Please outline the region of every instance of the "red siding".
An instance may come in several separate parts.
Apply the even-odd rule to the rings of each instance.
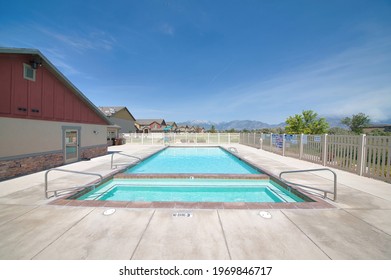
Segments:
[[[0,64],[0,94],[1,98],[0,107],[0,114],[10,114],[11,112],[11,84],[12,86],[11,79],[12,67],[11,60],[7,59],[4,59]]]
[[[81,120],[81,113],[80,115],[81,107],[81,103],[79,102],[78,101],[76,97],[75,98],[73,106],[73,115],[74,119],[78,119]]]
[[[52,120],[81,123],[108,124],[80,98],[75,94],[71,88],[56,76],[44,65],[40,67],[36,70],[36,81],[30,81],[23,78],[23,63],[29,64],[29,62],[32,58],[31,55],[13,54],[0,54],[0,116],[7,117],[28,118],[35,119]]]
[[[162,128],[161,127],[161,125],[159,123],[155,122],[154,122],[150,124],[150,129],[155,129],[155,125],[156,125],[156,129]]]
[[[55,82],[53,77],[51,75],[44,73],[48,70],[44,69],[42,70],[44,76],[43,79],[42,89],[43,87],[42,117],[45,119],[53,119],[54,117],[54,105],[53,107],[54,101],[54,93],[53,95],[54,90],[54,86]]]
[[[75,95],[70,92],[66,90],[65,91],[65,92],[64,111],[65,109],[64,114],[65,120],[73,120],[73,110],[74,96]]]
[[[12,113],[16,115],[22,115],[26,116],[27,115],[28,105],[28,82],[27,80],[23,78],[23,64],[21,63],[13,63],[12,68],[12,87],[13,91],[12,94],[13,100]],[[18,75],[22,77],[22,79],[17,79]]]
[[[55,119],[60,120],[65,120],[64,117],[64,89],[63,85],[59,83],[55,83],[54,92],[54,115]]]
[[[42,116],[42,86],[43,80],[41,76],[42,76],[42,71],[37,71],[36,74],[36,82],[30,82],[28,83],[29,89],[29,94],[28,98],[29,102],[29,106],[28,115],[35,117],[39,117]]]
[[[85,104],[81,104],[81,118],[82,122],[88,122],[88,113],[87,106]]]

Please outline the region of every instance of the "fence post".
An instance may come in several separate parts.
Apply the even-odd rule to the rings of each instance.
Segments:
[[[284,134],[286,133],[282,134],[283,139],[282,140],[282,156],[285,156],[285,152],[286,140],[285,138],[286,134]]]
[[[324,134],[322,137],[322,165],[325,166],[327,165],[327,138],[328,134]]]
[[[270,133],[270,152],[272,152],[272,143],[273,137],[273,133]]]
[[[230,137],[230,133],[228,133],[228,144],[231,144]]]
[[[300,138],[299,142],[300,140],[299,149],[299,159],[301,160],[303,156],[303,152],[304,150],[303,146],[304,138],[304,134],[302,134],[304,133],[300,134]]]
[[[362,176],[364,167],[364,162],[365,144],[366,136],[365,134],[361,134],[359,137],[358,146],[358,150],[357,169],[357,174],[361,176]]]
[[[259,141],[260,143],[260,149],[263,150],[263,133],[262,134],[261,132]]]

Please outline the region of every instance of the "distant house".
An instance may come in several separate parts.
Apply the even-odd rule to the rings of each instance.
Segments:
[[[177,132],[184,133],[204,133],[205,131],[205,129],[201,127],[197,126],[193,126],[183,125],[178,127]]]
[[[168,132],[177,132],[178,128],[178,126],[175,122],[171,121],[170,122],[166,122],[166,126],[165,131]]]
[[[192,126],[188,127],[188,132],[191,133],[195,133],[196,131],[196,127],[195,126]]]
[[[39,171],[83,159],[90,158],[107,154],[107,127],[112,124],[109,119],[49,61],[40,51],[33,49],[0,48],[0,176],[0,180],[6,179]]]
[[[188,132],[189,128],[187,125],[182,125],[178,127],[177,131],[181,133],[183,133]]]
[[[205,129],[202,127],[197,126],[196,128],[195,126],[195,132],[198,133],[205,133]]]
[[[119,127],[119,133],[131,133],[136,132],[135,122],[136,120],[126,107],[118,107],[112,106],[110,107],[99,107],[99,108],[106,116],[111,122]],[[112,133],[112,130],[108,131]]]
[[[160,132],[164,132],[164,129],[167,125],[164,119],[137,119],[135,123],[136,129],[137,127],[137,132],[142,133],[149,133]]]

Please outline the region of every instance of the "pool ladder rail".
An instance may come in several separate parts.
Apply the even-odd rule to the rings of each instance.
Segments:
[[[227,150],[233,153],[238,154],[238,150],[234,147],[228,147]]]
[[[300,170],[284,171],[279,174],[279,179],[285,183],[292,185],[299,186],[305,188],[314,190],[319,191],[324,193],[323,198],[328,198],[327,194],[333,194],[333,201],[336,201],[337,197],[337,175],[335,172],[328,168],[320,168],[318,169],[312,169]],[[293,173],[316,172],[319,171],[328,171],[332,173],[334,177],[333,183],[334,183],[333,187],[333,191],[330,191],[313,187],[296,183],[283,179],[282,176],[283,174],[292,173]]]
[[[114,155],[116,154],[124,156],[131,158],[136,159],[136,162],[138,162],[142,161],[142,159],[138,157],[126,154],[119,152],[115,152],[111,154],[111,169],[118,168],[118,166],[128,166],[134,163],[135,162],[129,163],[120,163],[114,164]]]
[[[95,186],[101,183],[103,179],[102,175],[96,173],[84,172],[69,170],[58,168],[54,168],[47,170],[45,173],[45,190],[44,188],[46,200],[47,199],[54,197],[58,197],[59,195],[63,195],[68,194],[77,190],[85,189],[86,188],[91,187],[95,188]],[[85,175],[91,176],[95,176],[99,177],[99,179],[91,184],[89,184],[81,186],[76,186],[68,188],[65,188],[53,190],[49,190],[48,178],[48,174],[53,171],[56,171],[69,173]],[[50,197],[49,193],[54,193]]]

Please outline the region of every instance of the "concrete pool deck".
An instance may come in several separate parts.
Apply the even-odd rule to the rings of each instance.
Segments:
[[[243,259],[363,259],[368,260],[391,259],[391,184],[334,169],[338,176],[338,198],[336,202],[326,200],[335,207],[314,209],[202,209],[160,208],[156,205],[146,208],[125,208],[106,205],[117,210],[110,217],[102,214],[108,207],[86,206],[52,205],[53,199],[44,199],[44,172],[38,173],[0,182],[0,259],[122,259],[146,260],[159,259],[204,259],[234,260]],[[228,145],[236,148],[240,156],[277,177],[280,171],[303,169],[320,168],[320,165],[278,155],[242,145]],[[106,176],[112,173],[109,155],[63,166],[62,169],[99,173]],[[49,176],[50,189],[87,183],[96,178],[57,172],[52,172]],[[326,188],[332,188],[332,178],[326,171],[310,174],[291,174],[288,178],[301,183]],[[109,151],[120,151],[133,156],[144,157],[162,148],[162,146],[139,146],[127,144],[110,147]],[[270,212],[272,219],[262,218],[258,213],[263,210]],[[133,161],[118,155],[114,162]],[[172,215],[179,212],[191,212],[191,216]]]

